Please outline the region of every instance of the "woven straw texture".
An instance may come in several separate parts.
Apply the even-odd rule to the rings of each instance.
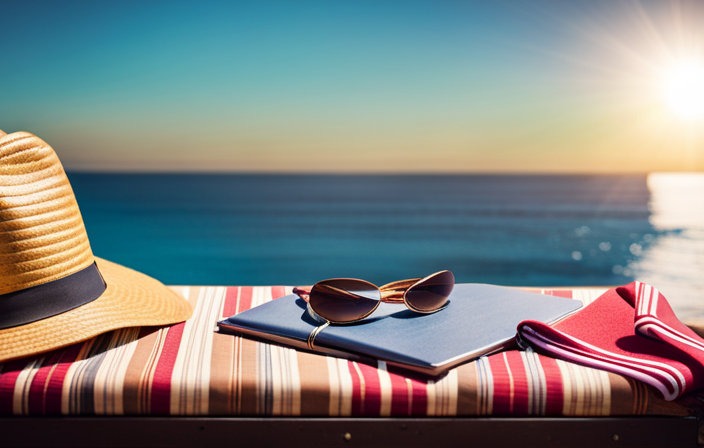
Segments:
[[[23,131],[7,135],[0,130],[0,295],[47,283],[75,273],[91,265],[94,260],[80,212],[68,179],[54,150],[38,137]],[[179,322],[189,318],[192,312],[189,304],[156,280],[124,267],[98,259],[97,264],[107,284],[107,289],[97,300],[62,314],[28,324],[0,331],[0,361],[43,352],[89,339],[104,332],[125,327],[163,325]]]

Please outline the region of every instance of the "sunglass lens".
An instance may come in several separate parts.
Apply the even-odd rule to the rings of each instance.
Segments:
[[[411,287],[405,294],[406,301],[411,307],[423,312],[430,312],[435,311],[444,306],[447,301],[449,296],[453,289],[455,281],[454,276],[450,271],[443,271],[425,279]]]
[[[361,280],[351,279],[333,279],[319,282],[312,289],[310,295],[310,305],[317,314],[330,321],[339,323],[356,321],[370,314],[378,305],[381,299],[381,293],[375,285]]]

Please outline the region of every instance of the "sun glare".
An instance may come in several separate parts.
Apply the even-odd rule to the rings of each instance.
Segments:
[[[667,103],[676,114],[686,119],[694,119],[704,117],[704,64],[699,64],[691,63],[682,65],[672,71],[669,76],[665,88],[665,96]]]

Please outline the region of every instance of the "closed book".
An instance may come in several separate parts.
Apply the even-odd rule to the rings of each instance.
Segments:
[[[363,361],[380,360],[390,365],[436,376],[457,365],[508,346],[514,341],[518,324],[525,320],[552,323],[578,310],[582,306],[579,301],[553,296],[537,294],[511,288],[484,284],[456,284],[451,294],[446,308],[433,314],[414,313],[403,305],[384,303],[369,317],[357,323],[345,325],[329,325],[315,337],[314,352]],[[219,332],[240,334],[308,351],[308,337],[319,324],[306,312],[307,302],[295,295],[288,295],[235,315],[218,323]]]

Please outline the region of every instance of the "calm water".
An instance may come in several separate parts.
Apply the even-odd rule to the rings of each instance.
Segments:
[[[70,174],[95,254],[150,274],[168,284],[213,284],[220,285],[309,284],[328,277],[359,277],[379,284],[403,278],[419,277],[443,269],[453,270],[459,282],[482,282],[509,285],[617,285],[639,279],[653,283],[675,304],[679,316],[704,314],[699,292],[704,286],[704,176],[696,175],[656,174],[636,176],[415,176],[143,175]]]

